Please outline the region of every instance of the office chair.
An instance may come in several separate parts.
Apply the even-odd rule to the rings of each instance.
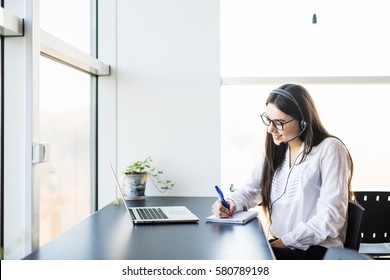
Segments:
[[[359,253],[358,251],[346,248],[336,247],[330,247],[332,248],[328,248],[324,256],[323,260],[371,260],[373,259],[369,256],[364,254]]]
[[[361,245],[360,252],[367,254],[375,258],[385,258],[390,259],[390,192],[380,191],[355,191],[355,198],[361,206],[362,205],[366,210],[365,219],[363,223]]]
[[[348,223],[346,235],[346,239],[344,245],[345,248],[348,248],[357,251],[359,250],[361,239],[361,234],[364,217],[365,213],[365,209],[361,206],[354,202],[350,201],[348,203]]]

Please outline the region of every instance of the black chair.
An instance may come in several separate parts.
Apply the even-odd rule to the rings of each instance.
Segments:
[[[344,247],[347,248],[357,251],[359,250],[361,239],[361,234],[363,222],[365,214],[365,209],[361,206],[354,202],[350,201],[349,203],[348,201],[348,219],[347,224],[348,222],[345,244],[344,242]]]
[[[358,251],[346,248],[334,247],[330,247],[332,248],[328,248],[324,256],[323,260],[371,260],[373,259],[369,256],[364,254],[359,253]]]
[[[380,191],[355,191],[355,198],[361,206],[362,205],[366,210],[365,219],[363,223],[362,232],[361,247],[359,251],[377,258],[390,258],[390,192]]]

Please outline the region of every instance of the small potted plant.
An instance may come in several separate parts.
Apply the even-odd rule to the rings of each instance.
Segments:
[[[138,200],[145,199],[145,189],[146,185],[147,177],[149,177],[153,184],[159,192],[163,193],[174,188],[174,182],[167,180],[161,180],[162,171],[157,169],[154,165],[154,163],[151,157],[147,157],[147,158],[141,161],[137,161],[130,165],[122,172],[123,176],[123,181],[122,186],[126,199],[131,200]]]

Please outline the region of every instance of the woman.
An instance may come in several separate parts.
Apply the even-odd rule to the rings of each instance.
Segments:
[[[259,161],[249,181],[242,187],[228,196],[229,209],[225,208],[218,199],[212,206],[214,215],[225,218],[236,211],[244,210],[255,206],[261,203],[270,221],[270,230],[274,238],[270,242],[277,259],[322,259],[328,247],[342,247],[346,236],[348,200],[352,198],[351,183],[353,171],[353,162],[347,148],[338,138],[329,134],[324,127],[321,122],[313,101],[306,89],[300,85],[286,84],[271,92],[266,102],[266,112],[261,115],[262,121],[268,126],[265,147],[265,155]]]

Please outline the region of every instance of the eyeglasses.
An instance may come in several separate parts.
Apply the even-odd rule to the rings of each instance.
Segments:
[[[263,122],[266,126],[270,126],[271,124],[272,123],[275,128],[279,131],[282,131],[284,129],[284,125],[292,121],[296,119],[294,119],[284,122],[285,121],[273,120],[269,119],[265,112],[262,115],[261,113],[261,118]]]

